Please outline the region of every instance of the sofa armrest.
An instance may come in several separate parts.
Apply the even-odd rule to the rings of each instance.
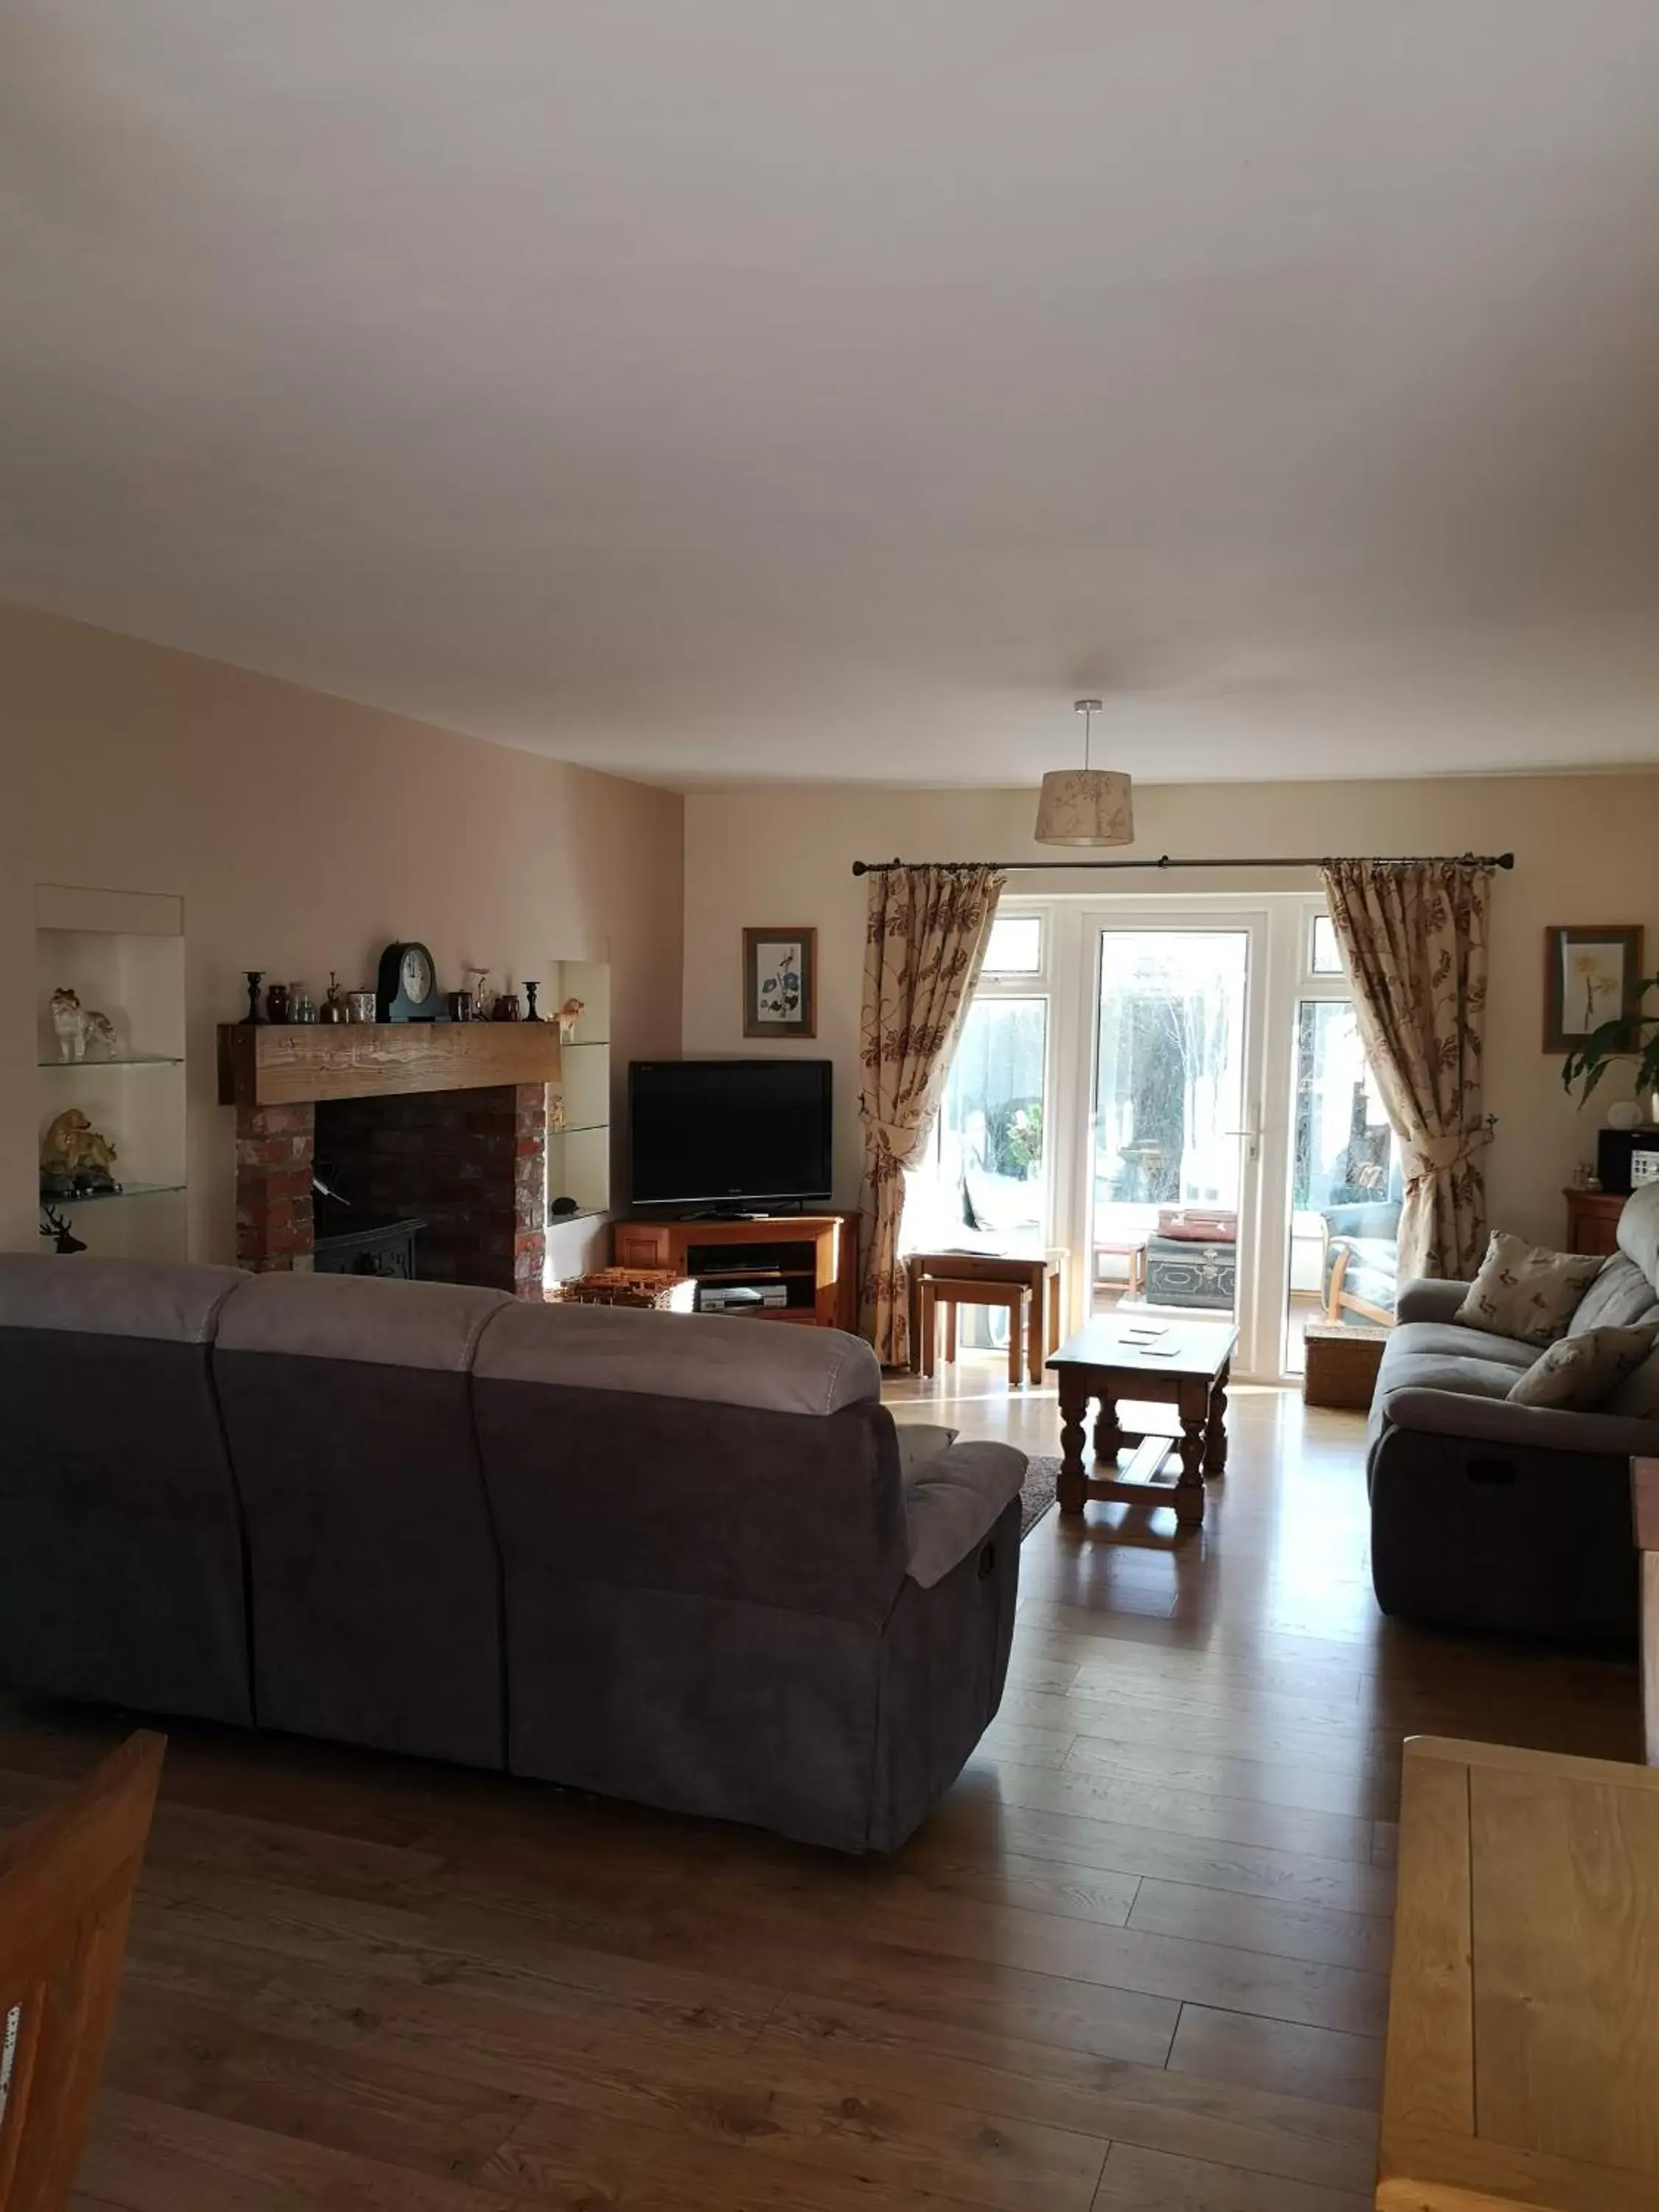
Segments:
[[[1442,1279],[1414,1279],[1400,1285],[1396,1303],[1396,1318],[1401,1323],[1417,1321],[1445,1323],[1453,1322],[1471,1286],[1468,1283]]]
[[[1659,1423],[1595,1413],[1527,1406],[1462,1392],[1407,1387],[1387,1394],[1381,1405],[1382,1425],[1487,1443],[1500,1449],[1553,1450],[1563,1453],[1626,1457],[1659,1452]]]
[[[1025,1455],[1011,1446],[990,1442],[963,1443],[915,1467],[906,1477],[903,1493],[908,1533],[908,1573],[923,1588],[931,1588],[987,1537],[1010,1501],[1018,1494],[1029,1464]]]

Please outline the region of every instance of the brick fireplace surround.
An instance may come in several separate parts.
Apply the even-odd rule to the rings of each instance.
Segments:
[[[546,1207],[546,1085],[529,1083],[236,1109],[236,1213],[238,1264],[255,1273],[309,1268],[313,1255],[313,1170],[319,1157],[331,1166],[359,1212],[380,1218],[421,1218],[428,1224],[419,1241],[421,1277],[498,1288],[532,1300],[543,1296]]]

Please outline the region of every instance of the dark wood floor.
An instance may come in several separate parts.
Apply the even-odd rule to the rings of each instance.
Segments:
[[[505,2212],[532,2205],[807,2212],[931,2202],[1025,2212],[1358,2212],[1370,2202],[1401,1736],[1431,1729],[1633,1758],[1638,1744],[1634,1666],[1401,1630],[1381,1622],[1369,1593],[1358,1419],[1312,1414],[1274,1392],[1235,1398],[1233,1462],[1201,1534],[1178,1548],[1097,1506],[1083,1531],[1051,1516],[1027,1543],[1014,1667],[1003,1714],[971,1771],[896,1863],[852,1863],[746,1834],[563,1797],[555,1791],[312,1746],[175,1731],[95,2132],[75,2205],[160,2212]],[[119,1731],[110,1718],[15,1704],[0,1714],[0,1814],[21,1815]],[[896,1390],[897,1407],[1054,1449],[1053,1397],[1009,1399],[987,1365],[965,1360],[955,1380]]]

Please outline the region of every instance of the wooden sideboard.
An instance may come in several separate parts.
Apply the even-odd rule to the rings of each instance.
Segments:
[[[1611,1255],[1617,1249],[1616,1231],[1626,1200],[1624,1195],[1570,1187],[1564,1191],[1567,1208],[1568,1251],[1586,1255]]]
[[[633,1267],[672,1268],[708,1283],[761,1285],[781,1282],[790,1300],[788,1305],[738,1309],[747,1316],[856,1331],[858,1214],[851,1212],[727,1220],[623,1221],[613,1228],[615,1264]]]
[[[1391,2212],[1652,2212],[1659,2198],[1659,1771],[1645,1767],[1492,1745],[1418,1738],[1406,1743],[1399,1874],[1376,2205]]]

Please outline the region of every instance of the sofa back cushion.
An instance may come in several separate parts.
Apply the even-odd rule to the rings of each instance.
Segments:
[[[1650,1182],[1636,1189],[1626,1202],[1618,1224],[1616,1237],[1620,1252],[1638,1267],[1659,1296],[1659,1182]]]
[[[1501,1231],[1492,1233],[1482,1266],[1455,1319],[1461,1322],[1541,1347],[1564,1334],[1577,1308],[1602,1267],[1600,1256],[1568,1254],[1528,1245],[1523,1238]]]
[[[0,1255],[0,1681],[52,1692],[239,1723],[252,1721],[239,1504],[210,1377],[210,1346],[222,1314],[248,1279],[234,1269],[100,1260],[80,1254],[66,1259]]]
[[[525,1304],[513,1305],[494,1317],[479,1347],[477,1372],[489,1379],[526,1381],[813,1416],[829,1414],[855,1403],[878,1403],[881,1372],[873,1351],[863,1340],[842,1333],[720,1315],[685,1315],[604,1305]]]
[[[1623,1252],[1608,1255],[1571,1319],[1565,1334],[1570,1338],[1606,1328],[1629,1328],[1639,1325],[1650,1317],[1659,1321],[1659,1296],[1640,1267]]]
[[[598,1307],[519,1304],[498,1313],[483,1332],[473,1368],[473,1401],[485,1471],[511,1577],[515,1558],[556,1579],[633,1584],[854,1619],[884,1619],[904,1572],[907,1551],[898,1442],[891,1418],[878,1402],[879,1374],[871,1349],[860,1340],[763,1321]]]
[[[201,1346],[213,1341],[226,1301],[249,1280],[235,1267],[75,1256],[74,1267],[40,1256],[0,1254],[0,1326],[86,1337],[107,1336],[137,1341]]]
[[[258,1711],[261,1724],[398,1751],[499,1767],[504,1759],[500,1569],[470,1413],[470,1369],[481,1331],[508,1298],[492,1291],[356,1277],[277,1273],[251,1279],[226,1311],[213,1363],[247,1516]]]

